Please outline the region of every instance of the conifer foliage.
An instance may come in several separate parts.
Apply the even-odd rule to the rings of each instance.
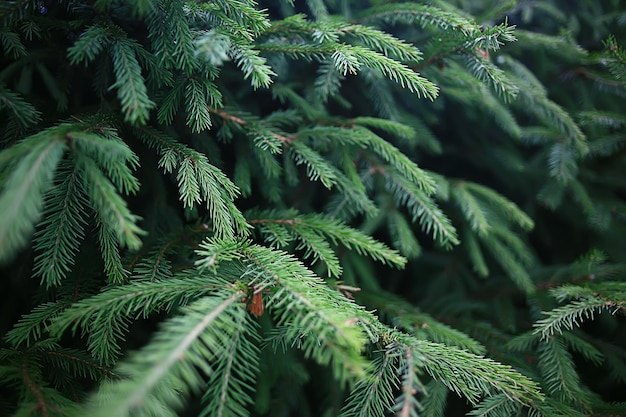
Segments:
[[[2,269],[3,340],[0,349],[0,414],[20,416],[412,416],[625,416],[626,348],[624,314],[626,307],[625,184],[626,10],[619,2],[511,1],[488,0],[368,1],[329,0],[285,1],[224,0],[38,1],[14,0],[0,3],[0,141],[0,265]]]

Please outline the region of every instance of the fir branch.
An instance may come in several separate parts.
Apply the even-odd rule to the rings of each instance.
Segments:
[[[367,306],[375,308],[381,312],[387,320],[396,327],[422,340],[429,340],[449,346],[455,346],[467,351],[477,354],[485,354],[485,348],[479,342],[460,331],[451,327],[446,324],[436,320],[435,318],[397,296],[382,290],[377,289],[376,291],[363,291],[359,292],[357,299],[366,303]]]
[[[593,363],[594,365],[599,366],[604,362],[605,358],[604,356],[594,345],[583,339],[580,333],[568,332],[560,334],[560,336],[568,349],[579,354],[587,360]]]
[[[578,172],[578,167],[575,155],[570,147],[563,143],[557,142],[550,149],[548,156],[548,166],[550,170],[550,174],[563,184],[567,184],[575,179]]]
[[[513,42],[517,41],[515,34],[516,30],[514,26],[509,26],[506,22],[499,25],[489,26],[487,27],[483,26],[479,27],[479,32],[473,31],[463,47],[466,49],[472,49],[475,51],[482,49],[488,53],[488,51],[498,51],[505,42]]]
[[[132,16],[137,17],[142,17],[148,15],[154,6],[154,2],[147,0],[134,0],[129,4],[130,8],[129,12]],[[94,3],[94,9],[102,13],[108,12],[110,9],[116,5],[115,0],[96,0]]]
[[[39,343],[34,349],[34,356],[40,359],[43,366],[49,366],[58,370],[62,370],[75,377],[79,377],[88,378],[94,381],[98,381],[104,378],[119,379],[123,377],[110,369],[95,362],[89,355],[82,351],[74,349],[61,348],[57,343],[47,343]]]
[[[239,32],[237,28],[245,28],[245,33],[249,41],[256,37],[271,26],[266,11],[257,9],[254,1],[245,0],[236,2],[224,0],[217,0],[210,3],[203,3],[200,5],[201,9],[209,13],[222,20],[223,25],[230,28],[236,35],[243,35],[243,33]]]
[[[10,26],[25,19],[33,14],[38,9],[39,3],[35,0],[21,0],[17,1],[7,1],[3,3],[0,3],[0,18],[4,26]]]
[[[226,121],[231,122],[242,127],[246,127],[254,123],[247,120],[243,118],[233,114],[223,109],[218,109],[209,107],[210,112],[216,114]],[[294,139],[283,135],[279,134],[275,132],[269,132],[274,138],[281,142],[288,143]]]
[[[414,127],[394,120],[390,120],[382,118],[369,117],[365,116],[361,116],[350,120],[353,124],[371,129],[374,129],[386,132],[399,138],[408,140],[414,138],[417,132],[415,131]]]
[[[309,9],[312,13],[315,18],[319,20],[323,20],[328,17],[329,13],[325,4],[322,0],[306,0],[307,5]]]
[[[201,32],[194,40],[194,56],[198,59],[209,64],[217,67],[222,66],[225,62],[230,60],[229,52],[231,47],[231,41],[229,35],[218,29],[213,29],[211,30]]]
[[[182,230],[177,230],[158,239],[153,244],[151,249],[145,253],[137,253],[129,265],[134,280],[157,281],[163,281],[174,276],[173,265],[173,258],[175,258],[177,253],[188,246],[192,246],[196,244],[196,234],[203,235],[208,227],[206,224],[197,225],[192,228],[186,228]]]
[[[350,138],[357,144],[364,144],[375,152],[388,163],[394,167],[397,171],[409,181],[417,185],[424,193],[429,195],[434,193],[436,188],[434,180],[426,171],[422,169],[402,152],[392,144],[372,132],[371,130],[362,128],[357,126],[352,130]]]
[[[139,190],[140,186],[139,182],[133,175],[133,170],[139,168],[139,158],[131,149],[117,134],[116,130],[107,126],[100,125],[97,121],[88,120],[84,121],[80,121],[90,130],[92,129],[91,123],[95,122],[98,124],[92,128],[96,131],[96,134],[82,131],[75,131],[69,132],[65,135],[72,146],[73,152],[87,155],[95,161],[104,170],[115,186],[125,194],[134,194]]]
[[[517,286],[528,294],[533,294],[536,290],[535,286],[527,270],[527,266],[530,262],[530,255],[523,243],[511,231],[501,228],[497,228],[494,234],[483,238],[479,237],[484,246],[507,274],[514,282]]]
[[[452,185],[451,195],[460,207],[467,220],[468,220],[473,231],[480,235],[487,235],[491,227],[488,220],[488,214],[474,196],[465,186],[465,182],[458,182]]]
[[[125,283],[130,273],[123,267],[119,246],[119,238],[113,226],[98,213],[96,216],[97,234],[97,239],[101,253],[102,259],[104,263],[104,269],[107,283],[113,285]]]
[[[444,413],[447,403],[447,397],[448,391],[444,384],[438,381],[434,380],[426,384],[426,392],[427,394],[422,401],[423,410],[422,414],[426,417],[444,417]]]
[[[534,225],[532,219],[525,213],[514,203],[492,189],[474,182],[464,182],[463,186],[468,188],[472,192],[485,200],[489,206],[503,214],[507,219],[518,225],[525,230],[531,230]]]
[[[157,111],[157,120],[160,124],[167,125],[171,124],[175,116],[180,109],[180,106],[186,89],[187,77],[180,76],[174,80],[172,87],[165,93],[164,97],[160,100]]]
[[[33,415],[37,414],[48,417],[67,415],[67,412],[75,408],[75,403],[57,390],[51,387],[49,383],[44,379],[41,363],[37,360],[36,353],[29,351],[16,351],[5,349],[0,350],[0,358],[4,361],[9,361],[9,366],[3,366],[0,370],[0,378],[14,385],[18,384],[23,386],[22,400],[15,411],[19,414],[28,415]]]
[[[366,68],[361,71],[361,76],[368,89],[368,96],[373,104],[375,109],[375,114],[380,117],[397,120],[400,112],[398,104],[395,99],[394,93],[393,89],[389,88],[389,82],[384,79],[381,75],[369,69]]]
[[[573,155],[576,156],[585,154],[587,150],[586,137],[580,128],[571,117],[569,113],[556,103],[550,100],[540,91],[534,89],[522,80],[513,78],[511,79],[521,87],[518,93],[519,100],[516,103],[522,104],[524,111],[533,115],[548,126],[554,126],[561,133],[564,140],[563,144],[570,148]]]
[[[373,201],[369,198],[363,185],[358,175],[347,176],[342,173],[337,176],[337,188],[341,194],[333,198],[328,205],[327,211],[334,217],[339,218],[349,218],[354,215],[363,213],[369,217],[373,217],[378,213],[378,209]]]
[[[622,80],[626,79],[626,53],[622,47],[618,43],[614,36],[609,36],[604,43],[605,51],[609,58],[603,60],[602,64],[608,68],[614,78],[618,80]]]
[[[531,44],[534,48],[540,48],[552,54],[557,54],[567,60],[578,60],[585,57],[589,54],[583,47],[579,45],[573,37],[566,34],[558,35],[552,35],[536,31],[532,31],[521,29],[516,29],[515,33],[518,40],[517,47],[526,47]]]
[[[520,411],[520,404],[509,401],[511,400],[504,394],[498,394],[482,400],[468,415],[474,417],[488,417],[509,416],[518,415]]]
[[[323,60],[330,56],[336,69],[342,76],[359,74],[362,67],[370,69],[414,93],[419,97],[424,97],[434,101],[438,93],[438,87],[430,81],[421,76],[406,65],[387,56],[382,53],[363,47],[340,43],[327,43],[319,45],[301,44],[292,44],[284,45],[273,43],[266,43],[258,46],[262,51],[285,54],[295,58]]]
[[[396,82],[411,92],[429,99],[434,100],[438,94],[438,87],[430,81],[422,77],[405,65],[382,54],[365,48],[356,46],[340,45],[335,51],[332,56],[335,61],[336,68],[341,71],[343,75],[350,73],[356,74],[358,70],[358,66],[362,65],[380,73],[389,79]]]
[[[339,92],[341,84],[345,77],[336,71],[332,59],[328,58],[322,60],[317,70],[317,76],[314,84],[315,90],[315,95],[320,102],[326,103],[330,97],[336,96]]]
[[[465,248],[472,265],[473,270],[481,277],[487,277],[489,274],[489,267],[488,267],[477,237],[470,231],[466,227],[463,231],[461,239],[465,244]]]

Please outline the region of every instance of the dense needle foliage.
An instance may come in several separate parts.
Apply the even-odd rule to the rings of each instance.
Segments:
[[[0,265],[2,269],[2,344],[0,348],[0,414],[20,416],[459,416],[626,416],[626,344],[624,315],[626,298],[626,113],[626,8],[619,1],[427,0],[421,2],[325,0],[289,1],[217,0],[0,1]]]

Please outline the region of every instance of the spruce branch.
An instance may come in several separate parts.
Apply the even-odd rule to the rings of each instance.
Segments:
[[[0,83],[0,111],[6,111],[9,113],[9,117],[15,120],[23,128],[28,128],[38,123],[41,118],[41,114],[33,105],[29,103],[19,94],[8,89],[4,83]]]
[[[359,22],[375,22],[380,21],[394,25],[399,23],[408,24],[418,23],[423,26],[432,26],[447,31],[452,29],[457,30],[467,36],[472,33],[479,32],[478,26],[461,16],[457,14],[434,7],[410,2],[405,3],[382,5],[369,8],[359,15]]]
[[[356,46],[340,45],[333,53],[332,57],[335,61],[335,65],[340,72],[344,75],[357,73],[361,65],[380,73],[387,78],[398,83],[401,87],[405,88],[419,96],[434,100],[438,94],[438,87],[430,81],[422,77],[407,66],[380,53],[361,47]]]
[[[219,236],[229,237],[246,234],[248,227],[243,216],[234,203],[234,199],[239,195],[239,189],[221,170],[210,163],[205,155],[150,127],[140,127],[133,130],[137,137],[153,148],[157,149],[161,155],[159,165],[167,174],[177,170],[176,178],[180,197],[185,207],[191,207],[200,202],[205,202],[209,216],[213,223],[214,232]]]
[[[319,181],[327,188],[333,187],[337,182],[337,169],[330,164],[319,154],[301,141],[295,141],[290,144],[289,149],[293,155],[293,158],[296,165],[305,165],[307,169],[307,176],[313,181]]]
[[[538,346],[539,358],[538,366],[542,374],[545,379],[547,391],[566,403],[578,405],[588,406],[591,400],[588,389],[581,384],[580,377],[576,371],[573,359],[571,355],[565,348],[563,341],[558,337],[553,337]]]
[[[112,43],[110,33],[105,26],[95,25],[88,28],[82,33],[80,37],[68,50],[68,56],[71,65],[81,64],[86,65],[94,61],[99,54]]]
[[[252,319],[252,315],[240,308],[235,319],[235,328],[230,338],[226,340],[223,353],[215,367],[207,384],[208,388],[203,395],[203,402],[206,404],[201,414],[202,417],[240,416],[244,417],[249,414],[246,407],[253,402],[249,392],[253,390],[256,375],[259,365],[259,351],[256,345],[258,339],[256,324]]]
[[[392,240],[391,243],[392,247],[398,250],[400,254],[404,256],[408,259],[415,259],[421,254],[422,250],[421,246],[415,234],[411,229],[411,225],[403,213],[399,211],[392,211],[388,214],[387,221],[387,229]]]
[[[100,223],[105,229],[107,234],[111,233],[120,245],[127,247],[132,250],[138,249],[141,245],[140,235],[146,233],[136,225],[140,217],[131,213],[125,200],[116,192],[116,188],[104,174],[92,158],[82,153],[75,153],[75,161],[77,168],[82,172],[83,187],[87,192],[91,206],[97,214]]]
[[[498,394],[482,400],[467,416],[480,417],[494,417],[506,415],[518,415],[520,411],[521,405],[510,401],[510,399],[504,394]]]
[[[320,278],[316,276],[291,254],[242,241],[237,243],[210,239],[202,243],[198,252],[201,258],[196,264],[200,268],[216,268],[217,258],[235,259],[242,263],[242,274],[261,290],[272,285],[275,289],[265,304],[275,318],[280,334],[273,340],[280,345],[299,347],[305,355],[324,365],[331,365],[334,373],[339,380],[344,382],[366,374],[368,366],[360,354],[366,339],[363,331],[357,324],[361,309],[338,292],[328,288]]]
[[[412,217],[412,221],[419,221],[420,225],[425,232],[432,235],[435,240],[445,248],[448,248],[459,243],[456,230],[449,219],[426,193],[415,185],[414,183],[405,178],[393,169],[389,168],[382,172],[386,182],[386,188],[391,192],[397,205],[401,206],[404,205],[409,209]]]
[[[210,81],[203,78],[198,80],[192,78],[187,81],[185,88],[185,97],[187,120],[187,125],[191,127],[193,133],[198,133],[211,127],[211,123],[210,112],[207,104],[212,107],[221,107],[221,94],[215,85]]]
[[[399,417],[417,417],[423,411],[423,407],[418,398],[418,394],[425,394],[425,388],[418,377],[418,369],[420,362],[411,349],[406,348],[401,352],[398,371],[401,376],[401,393],[395,401],[393,409]]]
[[[546,313],[546,317],[538,321],[535,325],[535,334],[541,333],[543,339],[546,339],[556,334],[560,334],[564,330],[570,330],[576,327],[579,327],[583,320],[588,319],[593,319],[595,315],[607,310],[611,311],[614,314],[623,309],[624,299],[615,301],[598,296],[588,296],[584,298],[554,309]]]
[[[604,59],[602,62],[609,70],[614,79],[619,80],[624,80],[626,77],[626,53],[622,47],[618,43],[615,36],[611,35],[604,41],[605,55],[608,55],[608,59]]]
[[[515,84],[507,77],[505,72],[494,64],[481,54],[479,49],[478,51],[466,52],[462,55],[466,65],[473,75],[479,80],[486,83],[502,97],[505,101],[516,98],[519,90],[519,86]]]
[[[167,321],[161,330],[146,347],[120,364],[116,369],[119,373],[129,376],[129,379],[102,384],[97,393],[92,396],[81,412],[94,416],[123,416],[138,415],[147,416],[157,414],[162,415],[175,415],[175,411],[182,406],[181,395],[185,396],[203,386],[203,375],[210,375],[213,371],[212,361],[219,357],[224,351],[223,341],[228,340],[236,326],[236,317],[242,314],[246,314],[243,306],[240,302],[244,295],[241,291],[231,290],[202,298],[182,309],[181,314]]]
[[[244,79],[249,79],[252,86],[256,89],[260,87],[268,88],[272,82],[272,77],[277,75],[267,63],[266,58],[262,57],[259,50],[252,47],[250,44],[234,39],[230,50],[230,55],[232,59],[242,71],[244,75]]]
[[[317,214],[300,214],[292,210],[283,212],[279,211],[268,211],[247,213],[248,222],[253,225],[259,225],[261,233],[271,238],[275,235],[278,239],[272,241],[277,243],[277,247],[282,248],[293,239],[297,239],[300,243],[297,249],[305,249],[305,258],[312,257],[314,261],[319,260],[326,265],[329,275],[337,277],[341,276],[341,267],[338,259],[328,243],[335,245],[339,243],[351,250],[355,250],[359,254],[368,256],[377,261],[400,268],[404,267],[407,261],[385,245],[333,218]],[[275,228],[265,229],[269,225],[277,225],[289,231],[291,236],[287,239],[283,238],[283,244],[281,244],[279,235]]]
[[[148,36],[151,41],[160,65],[168,69],[174,67],[182,70],[187,73],[191,72],[194,66],[193,53],[194,53],[193,36],[185,11],[184,4],[178,0],[163,0],[156,2],[155,6],[151,8],[147,16],[146,21],[148,29]]]
[[[200,9],[212,15],[221,20],[223,25],[231,30],[235,35],[246,36],[246,40],[251,40],[270,27],[270,22],[266,11],[257,9],[255,2],[246,0],[234,2],[225,0],[219,0],[209,3],[203,3],[199,5]]]
[[[426,391],[427,395],[422,399],[423,412],[422,414],[427,417],[443,417],[447,403],[447,397],[448,391],[444,384],[438,381],[434,380],[426,384]]]
[[[42,339],[45,334],[47,336],[48,328],[54,319],[68,307],[70,303],[66,300],[52,302],[46,302],[35,307],[27,314],[22,316],[12,329],[3,337],[12,347],[17,348],[25,346],[30,347],[37,341]]]
[[[0,162],[2,162],[4,180],[0,196],[0,211],[3,215],[3,220],[0,224],[0,241],[3,242],[0,251],[0,263],[5,263],[14,257],[17,253],[29,240],[41,213],[44,193],[51,183],[58,164],[67,148],[63,134],[64,127],[50,128],[27,138],[11,149],[4,150],[0,155]],[[10,157],[19,157],[19,160],[6,163]],[[4,170],[10,166],[14,169],[9,174]]]
[[[67,132],[66,137],[71,144],[73,152],[87,155],[94,160],[107,175],[114,185],[125,194],[134,194],[140,189],[140,182],[133,176],[133,171],[139,167],[139,158],[123,140],[118,135],[116,129],[108,126],[102,126],[96,121],[88,120],[80,122],[88,126],[89,130],[94,129],[95,133],[80,131]],[[92,122],[98,123],[93,128],[88,125]]]
[[[484,354],[486,349],[476,340],[460,331],[449,326],[409,303],[399,297],[382,290],[364,291],[359,292],[357,299],[366,303],[367,306],[375,308],[383,314],[384,318],[399,329],[413,335],[419,339],[424,339],[450,346],[454,346],[475,354]]]
[[[116,82],[109,87],[110,90],[117,89],[118,93],[118,97],[121,103],[124,114],[124,120],[133,124],[144,125],[149,118],[149,111],[157,105],[149,98],[146,85],[142,75],[141,68],[136,56],[135,50],[138,46],[130,40],[118,40],[111,45],[111,55],[113,62],[113,67],[116,78]]]
[[[422,58],[422,53],[413,45],[407,43],[386,32],[367,26],[353,24],[338,28],[339,33],[344,34],[357,39],[369,48],[376,50],[391,58],[406,62],[419,62]]]
[[[119,245],[120,241],[114,226],[111,224],[99,214],[96,215],[97,234],[97,238],[102,257],[107,284],[121,284],[127,281],[129,273],[124,267]]]
[[[398,359],[398,353],[391,351],[377,353],[373,360],[373,370],[371,376],[360,381],[351,392],[342,410],[341,417],[366,417],[372,415],[384,415],[391,407],[394,401],[393,393],[399,386],[399,380],[397,371]]]
[[[35,258],[33,276],[41,278],[43,284],[47,287],[58,286],[66,275],[70,272],[80,244],[84,236],[84,228],[87,222],[86,215],[87,199],[79,177],[80,173],[69,160],[61,162],[57,174],[57,183],[47,192],[44,213],[44,219],[40,224],[40,229],[35,233],[33,247],[38,252]]]
[[[418,341],[414,344],[415,354],[421,361],[427,373],[444,384],[452,391],[465,396],[471,402],[475,404],[481,395],[491,395],[494,391],[503,393],[512,400],[521,404],[541,401],[543,397],[535,382],[519,373],[511,367],[453,347],[441,348],[445,346],[427,341]]]
[[[112,287],[93,296],[82,299],[60,314],[55,316],[50,329],[53,335],[59,336],[68,329],[75,331],[80,328],[88,332],[90,352],[104,364],[113,364],[121,352],[118,342],[124,337],[130,320],[141,316],[146,317],[150,314],[159,311],[169,312],[177,304],[185,305],[191,300],[213,293],[219,287],[223,287],[224,283],[220,281],[210,280],[187,273],[161,282],[139,281]]]

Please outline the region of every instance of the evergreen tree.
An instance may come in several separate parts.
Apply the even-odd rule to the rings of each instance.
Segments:
[[[626,114],[625,7],[618,1],[429,0],[421,2],[324,0],[290,1],[221,0],[45,1],[18,0],[0,2],[2,56],[0,71],[0,261],[3,273],[0,413],[18,416],[458,416],[625,416],[626,353],[625,326]]]

